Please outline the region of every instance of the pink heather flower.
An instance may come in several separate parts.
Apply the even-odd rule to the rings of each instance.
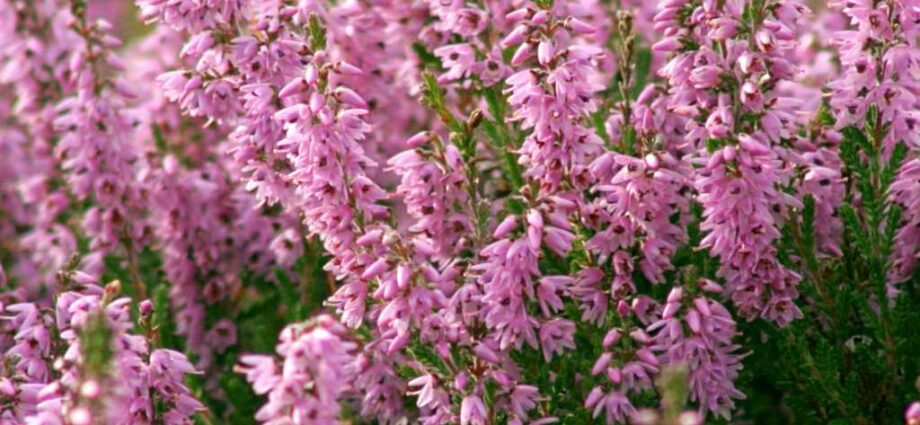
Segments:
[[[479,77],[484,85],[489,86],[493,86],[500,82],[505,78],[506,78],[510,70],[508,66],[502,61],[502,52],[498,47],[494,47],[488,54],[485,60],[479,64]]]
[[[808,194],[814,197],[816,206],[815,217],[815,232],[819,251],[827,255],[836,256],[842,255],[840,241],[842,237],[843,225],[841,220],[836,213],[838,207],[843,203],[845,194],[845,183],[841,173],[842,163],[832,144],[827,147],[819,146],[800,140],[800,146],[804,152],[801,156],[806,170],[800,189],[801,195]],[[829,131],[824,137],[830,144],[840,135]]]
[[[708,248],[722,259],[721,274],[729,284],[732,298],[739,307],[742,314],[748,317],[761,316],[784,324],[802,314],[792,301],[797,295],[794,285],[799,276],[782,266],[775,257],[775,249],[771,244],[780,236],[770,202],[775,199],[787,203],[791,202],[773,188],[778,178],[775,160],[771,160],[761,144],[746,136],[742,136],[747,142],[741,145],[743,149],[739,154],[737,177],[732,175],[724,163],[726,154],[732,152],[729,147],[717,152],[709,162],[717,165],[703,171],[697,183],[701,201],[706,209],[706,220],[700,228],[711,232],[701,241],[701,246]],[[769,288],[771,293],[765,294],[762,288]]]
[[[469,7],[464,1],[433,1],[428,2],[431,12],[438,20],[434,27],[437,31],[457,34],[465,38],[472,38],[482,32],[489,23],[489,15],[480,9]]]
[[[480,252],[481,261],[470,268],[477,274],[477,282],[483,290],[481,301],[484,322],[499,345],[500,351],[510,348],[521,349],[525,342],[532,348],[542,347],[548,362],[554,352],[561,353],[564,346],[572,348],[570,322],[553,322],[542,325],[527,312],[526,303],[535,301],[548,310],[552,305],[559,307],[558,297],[562,292],[560,287],[570,280],[565,277],[547,277],[540,291],[535,287],[541,276],[538,264],[541,246],[546,239],[548,247],[554,245],[548,241],[569,231],[556,225],[568,227],[563,211],[565,202],[557,199],[548,201],[541,209],[529,209],[525,215],[523,234],[520,238],[512,239],[508,237],[500,239],[483,248]],[[507,219],[501,233],[511,232],[519,219]],[[557,245],[556,249],[565,249],[565,246]],[[538,329],[541,334],[538,345]]]
[[[384,216],[386,209],[377,203],[385,194],[365,173],[375,165],[361,148],[372,134],[365,118],[369,109],[393,104],[373,86],[369,102],[345,84],[390,77],[388,69],[380,72],[375,62],[368,62],[363,50],[355,56],[371,75],[354,65],[333,59],[338,52],[317,51],[305,60],[298,60],[310,42],[301,33],[288,31],[288,26],[275,27],[277,21],[302,28],[310,18],[306,12],[325,14],[320,8],[311,6],[303,11],[284,11],[270,7],[260,8],[253,19],[233,26],[250,30],[231,41],[233,53],[228,64],[222,51],[227,47],[209,41],[206,31],[187,45],[183,52],[198,61],[195,71],[170,77],[183,80],[174,85],[174,97],[191,116],[205,116],[220,123],[237,121],[229,150],[240,166],[247,190],[254,192],[260,204],[281,204],[285,211],[302,218],[310,235],[319,236],[332,259],[326,269],[345,283],[328,302],[338,308],[344,322],[355,327],[365,320],[369,284],[378,281],[385,282],[373,296],[387,302],[394,308],[384,309],[379,323],[384,332],[379,335],[381,345],[353,383],[364,395],[361,415],[396,418],[401,412],[400,381],[393,375],[393,363],[377,356],[397,354],[408,342],[403,309],[410,304],[401,290],[407,282],[405,273],[395,277],[390,262],[380,256],[386,248],[382,235],[387,229],[369,225]],[[347,45],[357,32],[338,24],[328,26],[332,38]],[[260,42],[248,33],[260,34],[272,41],[269,49],[259,49]],[[208,288],[219,289],[212,294],[221,297],[220,285],[206,285],[205,301],[212,295]],[[267,419],[273,406],[270,402],[258,417]],[[389,43],[391,38],[379,33],[380,42],[367,43],[373,45]],[[391,81],[377,86],[391,91]],[[332,32],[343,27],[343,33]],[[238,19],[237,14],[225,18]]]
[[[912,402],[905,411],[904,415],[905,421],[905,425],[915,425],[920,424],[920,402]]]
[[[448,421],[451,415],[450,409],[451,407],[449,397],[447,391],[437,386],[437,379],[431,375],[424,375],[409,381],[408,385],[410,389],[414,389],[407,394],[418,396],[416,406],[424,409],[425,413],[420,419],[423,423],[430,424],[435,424],[439,421]],[[462,390],[462,386],[458,389]]]
[[[236,344],[237,338],[236,326],[228,319],[222,319],[209,330],[206,339],[209,346],[219,353]]]
[[[257,393],[267,395],[268,402],[256,413],[256,420],[263,423],[272,423],[283,421],[328,424],[338,423],[340,406],[339,400],[350,388],[349,383],[356,371],[355,356],[357,344],[348,339],[347,329],[328,316],[320,316],[304,324],[291,325],[282,332],[277,351],[281,358],[278,364],[271,356],[257,355],[243,355],[237,370],[245,374],[248,381],[253,384]]]
[[[464,398],[461,404],[460,413],[460,421],[461,425],[482,425],[486,424],[486,408],[481,398],[475,395],[471,395]]]
[[[915,129],[918,120],[917,79],[913,77],[918,71],[920,52],[916,47],[905,42],[917,33],[916,25],[903,28],[906,38],[901,38],[891,29],[904,20],[911,20],[916,11],[900,3],[885,3],[857,2],[853,3],[833,2],[831,6],[844,14],[856,28],[840,30],[833,35],[832,44],[837,47],[842,69],[838,78],[827,85],[833,92],[830,103],[834,112],[838,128],[862,124],[870,105],[878,109],[880,123],[889,124],[889,128],[881,142],[885,151],[889,152],[898,143],[902,142],[913,149],[919,147],[920,137]],[[883,44],[884,48],[874,51],[866,48],[869,39]]]
[[[582,311],[581,320],[591,323],[601,323],[606,316],[610,297],[605,288],[601,288],[601,281],[604,277],[604,273],[600,268],[593,267],[580,270],[576,276],[571,289],[572,297],[579,300],[579,306]]]
[[[407,391],[406,386],[396,372],[396,366],[397,356],[375,351],[375,347],[365,347],[365,351],[358,355],[356,363],[360,369],[356,371],[353,385],[357,393],[361,395],[361,415],[367,418],[386,418],[390,420],[395,420],[406,416],[403,410],[404,397]]]
[[[455,45],[449,45],[440,47],[434,51],[434,54],[440,58],[447,71],[438,78],[438,82],[443,83],[458,80],[466,77],[470,75],[472,65],[476,63],[476,58],[472,47],[467,44],[459,44]]]
[[[892,251],[892,265],[888,272],[890,290],[894,290],[896,284],[906,281],[913,275],[917,266],[916,247],[920,245],[920,192],[920,160],[913,159],[902,165],[894,181],[890,187],[891,199],[905,208],[902,214],[904,223],[896,234]]]
[[[451,144],[446,146],[435,148],[434,152],[419,148],[394,155],[388,162],[390,169],[400,176],[400,183],[396,191],[406,205],[408,214],[414,219],[414,223],[408,230],[431,246],[437,254],[432,257],[439,259],[457,254],[464,246],[464,241],[473,230],[473,224],[470,219],[469,200],[466,188],[468,184],[464,171],[465,165],[457,148]]]
[[[141,17],[149,22],[162,22],[177,29],[195,30],[206,27],[213,26],[218,22],[231,22],[240,11],[235,4],[225,5],[204,5],[181,3],[173,3],[156,0],[140,0],[137,5],[141,8]]]
[[[539,391],[536,387],[528,385],[517,385],[512,391],[510,397],[510,406],[512,411],[520,418],[526,419],[528,417],[527,412],[536,407],[539,400]]]
[[[568,292],[568,288],[574,280],[570,277],[566,276],[548,276],[541,279],[536,291],[541,311],[545,317],[550,317],[556,312],[563,310],[564,306],[561,296]]]
[[[293,265],[295,261],[303,255],[303,245],[300,234],[293,228],[289,228],[276,236],[271,242],[270,247],[278,266],[285,267],[289,267]]]
[[[181,423],[205,408],[202,403],[193,397],[190,391],[183,383],[185,375],[197,373],[196,370],[183,354],[167,349],[157,349],[150,354],[150,385],[155,388],[161,400],[168,406],[168,410],[164,413],[164,422],[169,423]]]
[[[691,183],[683,174],[683,164],[667,152],[649,154],[643,159],[634,158],[624,155],[609,153],[592,163],[592,172],[600,182],[593,188],[602,194],[587,211],[589,224],[593,226],[606,224],[606,228],[601,229],[587,242],[586,247],[600,255],[599,261],[603,262],[610,258],[619,262],[620,253],[631,248],[639,239],[644,255],[638,267],[651,282],[662,282],[664,271],[671,268],[670,258],[680,245],[686,241],[686,235],[681,223],[690,206],[684,194]],[[626,281],[632,281],[629,272],[634,266],[630,265],[617,272],[618,277]],[[676,214],[682,218],[676,223],[672,223],[671,218]],[[645,236],[641,240],[637,236]]]
[[[421,38],[425,38],[424,33],[429,26],[438,23],[429,23],[426,2],[416,2],[409,5],[405,4],[370,2],[322,4],[327,11],[319,12],[327,21],[326,30],[331,41],[328,51],[338,63],[334,67],[341,76],[341,84],[348,86],[365,100],[371,113],[368,118],[375,131],[370,133],[363,144],[369,157],[381,163],[404,147],[400,144],[414,132],[417,124],[431,118],[419,104],[416,95],[420,68],[416,51],[411,47]],[[389,178],[379,170],[369,170],[373,178]],[[310,7],[320,9],[320,2],[312,2]]]
[[[271,242],[273,221],[263,216],[254,208],[256,203],[252,196],[231,185],[228,174],[219,164],[206,163],[196,170],[191,170],[179,165],[175,157],[169,156],[163,160],[162,167],[150,174],[148,181],[152,201],[150,221],[155,243],[163,254],[163,269],[171,284],[170,291],[171,305],[178,333],[186,338],[186,345],[198,355],[197,366],[205,370],[211,367],[214,357],[235,343],[236,335],[234,324],[222,319],[211,330],[205,327],[206,306],[227,301],[239,290],[236,275],[246,268],[255,272],[266,272],[272,261],[271,255],[266,255]]]
[[[487,326],[494,329],[502,350],[512,346],[520,349],[525,342],[533,348],[537,347],[536,329],[538,324],[536,320],[529,316],[524,306],[525,295],[533,293],[532,285],[534,274],[538,273],[537,254],[525,240],[516,240],[502,239],[483,249],[480,255],[484,257],[484,262],[473,266],[473,270],[481,270],[482,273],[478,279],[480,284],[486,291],[483,295],[484,311],[484,320]]]
[[[713,65],[708,65],[693,69],[690,75],[690,81],[695,89],[707,89],[712,88],[719,84],[721,75],[723,71],[720,67]]]
[[[920,69],[920,52],[914,44],[906,41],[917,35],[917,26],[911,25],[901,28],[903,35],[892,30],[915,16],[916,10],[898,2],[877,4],[863,2],[851,3],[834,2],[833,6],[849,19],[851,27],[835,32],[833,39],[843,68],[838,78],[828,84],[834,94],[831,103],[839,129],[854,124],[858,129],[869,118],[868,112],[872,106],[878,115],[873,125],[885,129],[873,137],[882,139],[872,141],[880,144],[887,157],[898,143],[904,143],[913,153],[920,145],[917,129],[919,104],[916,94],[919,88],[915,77]],[[916,159],[908,159],[901,167],[895,182],[891,186],[891,200],[903,207],[903,226],[898,230],[890,259],[892,266],[888,272],[889,295],[894,296],[898,292],[895,285],[903,282],[911,276],[916,266],[915,252],[918,242],[916,224],[918,215],[914,199],[910,197],[915,191]],[[881,49],[870,49],[866,47],[869,40],[880,43]]]
[[[920,238],[920,164],[917,155],[918,10],[908,2],[832,1],[820,19],[804,21],[810,12],[798,1],[773,0],[754,12],[742,1],[619,0],[615,11],[604,1],[434,0],[403,2],[137,0],[142,19],[160,28],[124,47],[111,24],[78,16],[82,2],[0,0],[0,231],[4,264],[0,268],[1,424],[188,423],[203,406],[185,385],[186,375],[201,373],[205,391],[220,400],[219,369],[250,332],[241,321],[256,290],[251,282],[303,271],[303,282],[331,286],[323,307],[335,312],[284,328],[275,355],[245,354],[237,368],[265,401],[254,419],[267,424],[338,423],[347,414],[382,423],[555,424],[553,402],[524,380],[534,372],[516,360],[542,354],[547,365],[568,361],[578,349],[598,356],[573,377],[548,373],[549,383],[591,383],[582,405],[597,423],[656,423],[659,418],[643,407],[663,367],[688,364],[691,401],[699,411],[680,414],[679,423],[700,423],[708,413],[728,419],[743,393],[734,384],[742,367],[736,320],[722,303],[731,300],[740,319],[765,318],[781,326],[804,314],[796,307],[799,259],[777,250],[782,230],[807,195],[814,198],[818,257],[841,255],[843,223],[837,213],[851,186],[838,153],[842,128],[864,124],[875,109],[885,158],[899,142],[913,148],[890,189],[890,200],[904,209],[887,270],[891,296],[915,272]],[[114,261],[132,273],[151,254],[159,260],[175,330],[190,356],[157,346],[153,327],[135,336],[131,301],[95,284]],[[703,248],[718,265],[692,287],[682,285],[685,255]],[[83,337],[96,326],[105,331],[112,358],[105,366],[90,364]],[[437,71],[444,105],[419,105],[421,73]],[[619,77],[651,49],[646,87]],[[699,246],[687,244],[697,204],[703,207]],[[647,285],[669,285],[666,301],[651,297]],[[142,323],[154,313],[150,300],[137,300]],[[313,278],[315,261],[322,261],[328,281]],[[920,421],[916,402],[904,414],[909,424]],[[76,253],[88,249],[77,273],[71,271]],[[824,97],[837,124],[825,125]],[[597,337],[585,338],[583,328],[595,326]],[[634,41],[628,53],[616,44]]]
[[[571,349],[575,349],[576,347],[573,339],[573,335],[575,330],[575,324],[571,321],[559,319],[553,319],[553,320],[543,323],[539,332],[540,343],[544,355],[544,359],[549,362],[555,354],[561,355],[566,348]]]
[[[605,335],[602,345],[605,350],[611,350],[617,345],[628,340],[622,338],[623,333],[628,331],[628,339],[631,346],[617,347],[617,351],[605,351],[596,361],[590,372],[593,376],[602,375],[600,383],[593,388],[584,401],[585,408],[591,409],[593,418],[599,418],[603,412],[606,424],[621,423],[634,412],[635,408],[628,397],[630,392],[639,393],[651,389],[653,376],[658,373],[659,360],[649,347],[653,340],[643,329],[637,328],[630,330],[614,328]],[[621,316],[628,318],[631,307],[626,306]]]
[[[197,373],[182,353],[159,349],[150,351],[149,342],[143,337],[129,333],[133,326],[129,310],[130,300],[126,298],[112,299],[117,293],[117,286],[110,285],[103,289],[92,283],[92,279],[78,273],[70,278],[81,289],[61,293],[56,302],[53,325],[56,337],[61,339],[53,343],[67,348],[61,359],[60,376],[52,381],[44,380],[22,384],[23,412],[28,412],[24,424],[67,423],[103,421],[107,423],[147,423],[153,419],[156,405],[162,406],[165,423],[188,423],[193,415],[205,408],[183,383],[186,374]],[[112,357],[108,365],[90,365],[84,351],[83,332],[96,332],[96,338],[106,335],[105,343],[110,345]]]
[[[682,288],[676,287],[671,292],[665,305],[661,319],[649,326],[647,331],[655,336],[652,349],[660,353],[661,360],[673,364],[686,364],[690,370],[689,382],[692,400],[699,402],[701,413],[708,411],[729,419],[735,399],[743,399],[745,395],[735,388],[734,381],[741,367],[740,361],[743,356],[733,353],[740,347],[731,341],[736,334],[735,323],[730,314],[721,304],[703,297],[696,298],[683,310]]]
[[[365,154],[360,144],[370,129],[364,118],[367,112],[363,107],[363,99],[345,86],[322,92],[318,81],[309,81],[304,77],[296,77],[288,83],[284,100],[290,105],[274,114],[275,123],[284,129],[283,138],[276,143],[279,152],[292,159],[293,171],[284,177],[293,187],[298,197],[286,206],[300,212],[310,234],[319,236],[326,250],[335,257],[326,267],[341,277],[348,277],[346,284],[330,300],[346,317],[346,323],[355,326],[363,320],[367,280],[390,272],[388,265],[366,250],[358,250],[355,242],[357,227],[386,216],[386,209],[377,202],[384,197],[384,191],[365,174],[365,170],[375,165]],[[349,276],[348,271],[356,260],[368,269]],[[315,63],[306,64],[307,71],[323,65],[323,55],[315,55]],[[364,219],[363,223],[354,221],[360,216]]]
[[[719,275],[727,281],[729,293],[742,315],[749,318],[763,317],[783,325],[802,314],[794,304],[799,276],[779,263],[773,243],[780,237],[778,221],[782,221],[786,207],[799,206],[799,202],[776,189],[788,179],[788,169],[782,160],[786,151],[775,143],[792,136],[793,112],[796,102],[783,98],[766,81],[782,82],[794,77],[795,69],[783,53],[795,45],[791,37],[799,17],[808,11],[803,7],[798,7],[765,19],[763,27],[736,48],[722,52],[712,51],[708,34],[693,33],[700,50],[679,52],[658,72],[669,81],[670,109],[692,119],[686,126],[685,142],[699,151],[699,163],[704,166],[698,170],[695,185],[704,208],[704,221],[700,227],[708,233],[700,244],[721,260]],[[716,88],[713,77],[716,73],[734,79],[741,104],[732,105],[733,99]],[[740,19],[741,9],[726,3],[707,10],[710,18]],[[739,128],[740,117],[731,116],[728,107],[742,114],[758,114],[759,130]],[[666,33],[678,31],[680,23],[663,10],[661,24]],[[708,153],[706,143],[713,138],[725,139],[727,146]],[[666,10],[680,8],[681,2],[671,2]],[[701,111],[711,109],[710,116],[701,116]]]
[[[48,315],[40,311],[36,305],[29,303],[20,303],[7,306],[1,305],[4,323],[3,332],[7,332],[6,325],[9,325],[9,331],[12,335],[11,341],[5,341],[11,345],[4,345],[4,362],[13,370],[0,369],[5,376],[10,376],[16,379],[0,378],[0,392],[4,399],[4,413],[0,414],[0,422],[21,423],[28,417],[36,413],[38,405],[38,392],[51,378],[51,354],[53,319]]]
[[[633,413],[635,409],[626,396],[617,390],[613,390],[605,394],[600,387],[595,387],[588,396],[585,402],[585,408],[592,410],[592,418],[598,418],[603,412],[605,422],[609,424],[621,423]]]
[[[136,183],[135,170],[140,161],[129,137],[135,120],[125,110],[125,101],[137,96],[122,79],[103,75],[100,70],[110,69],[117,72],[123,70],[124,66],[111,50],[120,46],[120,41],[107,33],[110,27],[104,20],[89,24],[84,16],[75,16],[75,32],[81,35],[80,43],[70,54],[69,72],[74,88],[57,106],[57,116],[52,125],[60,138],[55,148],[55,153],[65,174],[70,189],[78,200],[84,200],[91,196],[95,202],[83,217],[83,228],[91,238],[91,248],[99,253],[110,253],[123,241],[128,245],[142,243],[144,230],[137,219],[136,207],[143,202],[141,191]]]
[[[7,306],[3,314],[10,314],[10,325],[18,330],[13,339],[14,345],[5,350],[4,357],[16,358],[15,369],[31,382],[46,382],[50,377],[49,363],[51,351],[50,319],[43,314],[36,305],[29,303],[21,303]]]
[[[557,29],[551,39],[542,39],[537,42],[529,40],[520,45],[511,62],[515,66],[521,65],[528,59],[530,50],[536,50],[538,62],[535,67],[521,69],[506,79],[510,103],[514,112],[514,119],[520,122],[523,129],[532,130],[519,150],[520,162],[527,168],[526,175],[540,183],[542,188],[550,193],[557,191],[564,181],[575,187],[583,187],[586,183],[586,165],[599,153],[602,142],[595,133],[582,126],[582,119],[597,109],[592,99],[594,93],[603,88],[594,82],[595,62],[602,51],[591,45],[568,43],[563,30]],[[525,33],[538,33],[552,24],[546,18],[534,16],[528,21],[520,22],[518,31]],[[520,37],[513,36],[505,40],[509,44],[518,44]]]

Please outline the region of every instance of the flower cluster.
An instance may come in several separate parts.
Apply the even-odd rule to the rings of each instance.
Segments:
[[[795,31],[807,9],[797,2],[720,3],[706,2],[691,6],[690,14],[683,12],[687,2],[671,1],[656,14],[656,21],[666,37],[653,46],[656,50],[679,52],[659,71],[671,86],[669,108],[688,119],[683,142],[698,153],[701,166],[695,173],[695,184],[705,219],[700,228],[709,232],[700,243],[721,259],[719,275],[726,280],[728,294],[746,318],[763,317],[783,325],[802,314],[794,303],[799,275],[779,262],[774,242],[780,238],[780,226],[788,208],[801,207],[797,200],[779,190],[789,179],[790,166],[780,142],[795,135],[795,99],[783,96],[775,87],[795,77],[796,65],[786,57],[795,46]],[[700,48],[687,49],[689,43]]]
[[[920,101],[917,96],[919,87],[917,76],[920,71],[920,52],[911,40],[916,38],[918,31],[916,23],[912,22],[917,12],[911,7],[895,2],[847,4],[834,2],[834,6],[853,23],[854,28],[838,31],[834,36],[833,42],[839,51],[842,69],[837,79],[829,84],[834,96],[831,104],[839,127],[854,126],[865,126],[872,129],[869,141],[886,155],[891,155],[897,144],[902,143],[911,151],[916,151],[920,145],[917,128],[920,117],[917,112]],[[910,196],[916,184],[915,170],[920,164],[916,158],[909,158],[899,172],[896,183],[891,186],[893,200],[904,208],[905,224],[898,232],[892,254],[892,266],[888,273],[890,283],[897,284],[909,279],[916,267],[915,251],[918,243],[916,226],[918,217],[916,198]]]
[[[192,416],[205,407],[191,393],[184,383],[185,376],[196,371],[183,354],[170,349],[152,348],[150,336],[132,334],[128,298],[116,298],[121,285],[116,281],[103,288],[96,285],[93,278],[82,272],[70,272],[66,278],[75,288],[60,294],[52,313],[32,303],[19,303],[5,306],[3,314],[16,328],[10,346],[5,349],[4,360],[11,368],[4,371],[4,423],[45,424],[63,424],[120,423],[145,424],[162,423],[179,424],[190,423]],[[154,306],[147,300],[139,304],[140,324],[149,323]]]
[[[901,0],[663,0],[417,0],[407,1],[135,0],[136,11],[101,0],[0,0],[0,420],[0,424],[162,424],[221,423],[326,424],[359,422],[481,425],[571,423],[697,424],[788,411],[790,421],[881,423],[920,421],[909,375],[920,371],[920,346],[909,327],[920,319],[917,272],[920,245],[920,7]]]
[[[292,325],[282,332],[276,352],[284,359],[279,366],[271,356],[259,355],[248,355],[241,358],[240,372],[245,373],[248,381],[252,383],[257,393],[268,394],[268,403],[257,412],[256,419],[268,423],[280,422],[326,424],[337,423],[340,413],[339,401],[345,392],[353,391],[351,384],[358,367],[355,352],[359,345],[349,340],[347,329],[330,316],[320,316],[303,325]]]

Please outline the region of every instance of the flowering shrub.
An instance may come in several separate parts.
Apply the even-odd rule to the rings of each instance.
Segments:
[[[179,424],[614,424],[683,425],[709,423],[920,424],[920,277],[920,2],[912,0],[341,0],[100,0],[0,0],[0,425]]]

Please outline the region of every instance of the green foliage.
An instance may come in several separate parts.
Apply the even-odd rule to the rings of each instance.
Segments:
[[[523,172],[514,151],[520,145],[522,136],[513,134],[514,130],[506,124],[508,106],[505,97],[501,95],[501,84],[481,90],[487,104],[490,118],[483,118],[482,127],[487,136],[485,141],[500,155],[502,169],[510,184],[510,192],[515,193],[524,185]]]
[[[83,362],[83,379],[102,380],[108,376],[114,354],[111,330],[104,312],[100,311],[92,314],[88,317],[80,333],[81,351]]]
[[[741,345],[752,348],[742,379],[748,399],[741,403],[744,418],[766,424],[847,424],[858,425],[900,423],[905,405],[919,396],[913,382],[920,372],[920,342],[911,328],[920,322],[920,296],[916,277],[898,286],[902,293],[892,302],[888,301],[886,276],[895,231],[901,226],[900,209],[889,201],[888,189],[908,151],[900,145],[887,155],[881,148],[880,136],[871,125],[863,129],[852,126],[844,129],[840,150],[848,183],[847,200],[838,212],[845,226],[841,257],[818,257],[814,235],[815,203],[813,198],[807,197],[795,220],[785,225],[782,247],[803,272],[800,303],[805,316],[782,329],[758,322],[739,324],[745,335]]]
[[[304,253],[288,271],[276,269],[273,274],[274,280],[252,273],[244,273],[241,277],[244,287],[251,296],[239,301],[236,312],[217,307],[222,317],[230,316],[237,328],[237,345],[217,356],[215,369],[219,371],[219,385],[227,400],[217,397],[204,386],[206,377],[196,377],[194,387],[198,389],[198,395],[206,401],[214,420],[210,423],[250,424],[256,412],[264,402],[263,398],[254,394],[251,386],[244,377],[232,371],[242,353],[274,353],[280,332],[288,324],[300,322],[324,310],[323,301],[330,295],[328,277],[323,269],[326,258],[320,255],[321,245],[318,240],[304,240]]]
[[[304,253],[288,270],[276,269],[271,277],[245,272],[239,275],[245,297],[208,306],[206,313],[206,325],[210,326],[223,318],[230,318],[237,327],[237,345],[215,357],[213,368],[204,375],[191,375],[188,384],[196,396],[207,404],[209,410],[195,419],[201,424],[251,424],[256,411],[265,401],[254,393],[244,377],[233,371],[240,353],[273,353],[281,329],[288,324],[301,321],[323,310],[323,302],[330,294],[330,278],[323,269],[326,259],[321,253],[323,248],[318,240],[303,240]],[[183,336],[177,335],[169,293],[170,287],[162,270],[162,261],[155,250],[145,249],[132,260],[116,255],[106,256],[102,282],[119,281],[125,295],[136,299],[139,289],[147,294],[155,304],[152,322],[156,330],[156,346],[184,352],[194,361],[198,355],[186,349]],[[111,350],[105,343],[108,332],[104,326],[94,326],[92,321],[84,332],[89,344],[85,347],[88,355],[87,361],[93,364],[105,365]],[[215,374],[219,375],[217,382],[224,395],[219,397],[205,382]],[[137,318],[137,303],[132,303],[132,315]]]
[[[308,23],[308,31],[310,43],[310,47],[312,51],[319,51],[324,49],[327,44],[327,34],[321,18],[315,14],[311,14]]]
[[[646,81],[651,75],[652,52],[650,48],[636,49],[635,56],[635,69],[633,73],[635,81],[632,86],[631,96],[635,99],[646,86]]]
[[[414,51],[425,68],[432,69],[441,69],[441,63],[438,57],[433,54],[426,49],[422,44],[416,43],[412,45],[413,52]]]

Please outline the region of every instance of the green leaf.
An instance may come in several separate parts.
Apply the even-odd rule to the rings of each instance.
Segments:
[[[606,130],[606,125],[605,120],[608,115],[608,111],[604,109],[591,114],[591,120],[596,134],[607,144],[610,142],[609,135]]]
[[[154,301],[154,307],[153,322],[158,331],[160,345],[163,347],[173,349],[181,352],[184,351],[182,339],[176,335],[175,325],[172,319],[172,315],[170,306],[169,289],[166,283],[155,287],[152,293]]]
[[[840,209],[840,214],[843,221],[846,232],[846,236],[855,244],[857,249],[860,254],[866,254],[871,252],[871,244],[864,230],[860,220],[855,210],[849,205],[842,205]]]
[[[80,344],[83,359],[82,372],[85,374],[84,378],[102,380],[110,373],[111,360],[114,355],[112,336],[112,332],[109,327],[107,318],[104,312],[100,310],[91,313],[81,331]]]
[[[897,143],[893,149],[888,164],[883,169],[880,178],[880,187],[886,189],[891,185],[900,168],[902,163],[907,156],[909,149],[902,143]]]
[[[287,322],[295,322],[303,319],[301,309],[302,305],[294,284],[285,270],[279,269],[275,269],[274,273],[277,280],[280,294],[281,305],[285,307],[284,311]]]
[[[417,43],[412,44],[412,48],[415,53],[421,61],[424,67],[428,69],[434,69],[438,70],[442,69],[442,64],[439,58],[427,50],[424,45]]]
[[[809,194],[804,197],[803,203],[804,205],[802,212],[802,236],[805,249],[810,253],[814,252],[815,246],[815,198]]]
[[[817,116],[817,120],[820,124],[828,127],[832,127],[836,121],[832,113],[829,105],[827,101],[823,101],[821,107],[818,112]]]
[[[844,137],[843,143],[853,143],[871,156],[874,155],[874,148],[863,131],[854,126],[848,126],[843,129],[842,133]]]
[[[308,23],[308,29],[310,45],[312,51],[316,51],[325,50],[327,42],[326,30],[320,17],[315,14],[311,14]]]
[[[652,54],[650,49],[646,48],[644,49],[640,49],[635,52],[635,69],[633,72],[635,82],[632,87],[631,94],[632,98],[636,99],[641,92],[646,86],[646,82],[651,73]]]
[[[709,138],[706,142],[707,151],[711,153],[716,151],[727,145],[728,141],[724,139],[716,138]]]

